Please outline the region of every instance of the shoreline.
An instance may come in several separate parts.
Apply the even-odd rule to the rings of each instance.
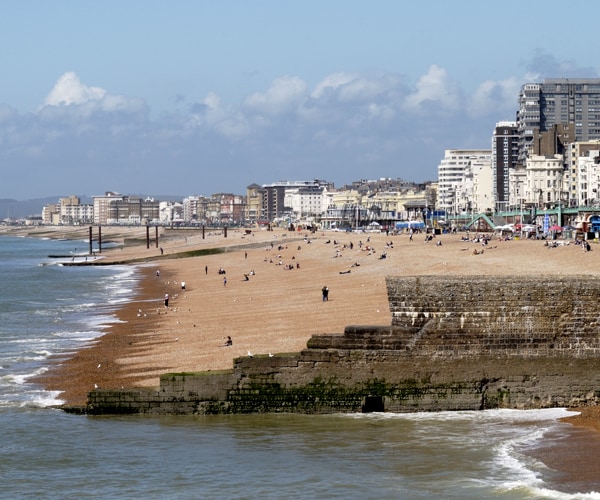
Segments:
[[[66,355],[58,355],[50,359],[50,364],[47,372],[30,380],[41,385],[47,390],[60,392],[59,398],[67,405],[79,406],[85,404],[88,392],[96,387],[133,387],[145,380],[146,375],[124,371],[118,361],[119,357],[128,350],[135,354],[137,342],[153,335],[146,331],[146,326],[137,321],[139,308],[154,299],[155,295],[152,284],[153,270],[149,267],[136,266],[138,288],[132,295],[129,300],[114,311],[117,322],[106,327],[101,335],[74,353]]]
[[[302,350],[313,333],[342,333],[345,327],[354,324],[391,324],[385,285],[385,275],[454,274],[487,274],[501,276],[508,273],[581,274],[582,260],[600,264],[600,246],[592,245],[594,251],[585,253],[573,244],[548,250],[540,241],[492,241],[483,256],[472,253],[481,247],[460,240],[460,235],[440,235],[443,246],[423,242],[419,234],[410,243],[407,235],[389,236],[379,233],[320,232],[316,234],[255,231],[250,237],[241,231],[231,231],[228,238],[215,231],[205,240],[199,238],[198,231],[177,232],[161,238],[164,256],[155,247],[147,248],[138,241],[143,228],[116,228],[115,234],[103,229],[107,239],[114,241],[135,237],[137,244],[105,250],[104,263],[126,261],[135,262],[140,281],[137,293],[115,313],[122,323],[114,324],[88,348],[84,348],[69,359],[57,361],[37,380],[51,390],[65,390],[61,398],[74,405],[85,403],[88,391],[95,387],[157,387],[161,373],[231,369],[234,358],[248,353],[295,352]],[[600,407],[573,408],[580,415],[564,418],[565,422],[600,431]],[[26,236],[62,237],[69,232],[28,228]],[[222,247],[225,253],[179,258],[181,253]],[[320,288],[326,283],[333,292],[324,314],[320,299]],[[171,295],[170,307],[165,311],[161,301],[165,292]],[[227,268],[227,286],[216,272],[221,267]],[[285,270],[278,262],[300,264],[299,269]],[[234,346],[222,347],[227,334],[232,334]],[[255,269],[257,273],[246,283],[242,276]],[[379,260],[377,255],[386,250],[389,259]],[[186,281],[186,291],[179,290],[181,280]],[[160,269],[160,278],[154,276],[154,269]],[[99,364],[110,370],[97,370]],[[137,317],[141,308],[144,317]],[[364,249],[371,244],[373,251]]]

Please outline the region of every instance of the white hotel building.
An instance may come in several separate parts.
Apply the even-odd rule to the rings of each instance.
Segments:
[[[448,213],[454,213],[467,210],[467,207],[463,206],[461,200],[468,198],[473,199],[473,193],[469,194],[464,192],[465,188],[464,182],[466,178],[475,175],[483,170],[491,172],[492,158],[492,149],[451,149],[445,150],[445,154],[438,167],[438,199],[437,208]],[[470,207],[475,210],[479,208],[483,210],[494,206],[493,190],[489,193],[477,193],[476,199],[486,200],[484,207]],[[489,165],[489,169],[484,169],[485,165]],[[476,185],[483,184],[475,180]],[[486,190],[489,183],[485,182]]]

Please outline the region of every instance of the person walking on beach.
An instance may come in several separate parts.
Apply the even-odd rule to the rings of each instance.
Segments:
[[[329,290],[327,286],[324,286],[322,289],[322,301],[328,301],[328,296]]]
[[[208,272],[208,267],[209,266],[205,265],[205,273],[207,276]]]
[[[225,287],[227,283],[227,278],[225,277],[224,276],[223,283]]]
[[[164,303],[165,307],[168,307],[169,303],[169,295],[167,292],[164,297]]]

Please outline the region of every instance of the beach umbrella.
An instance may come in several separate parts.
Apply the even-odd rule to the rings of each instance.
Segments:
[[[561,232],[562,231],[562,227],[557,225],[553,225],[548,229],[551,231]]]

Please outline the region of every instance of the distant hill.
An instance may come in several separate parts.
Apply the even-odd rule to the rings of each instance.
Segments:
[[[13,219],[18,218],[22,218],[30,216],[41,216],[43,206],[57,202],[60,197],[49,197],[47,198],[43,198],[20,201],[12,199],[0,199],[0,220],[8,218]]]

